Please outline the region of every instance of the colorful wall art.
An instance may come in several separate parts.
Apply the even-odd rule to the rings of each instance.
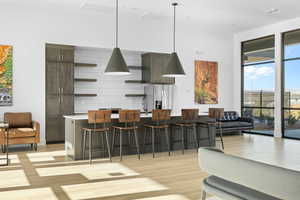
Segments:
[[[200,104],[217,104],[218,102],[218,63],[216,62],[204,61],[200,61],[196,60],[195,63],[195,89],[194,87],[195,93],[195,103]]]
[[[0,106],[11,106],[12,104],[12,86],[13,76],[12,78],[13,68],[13,47],[8,45],[0,45]]]

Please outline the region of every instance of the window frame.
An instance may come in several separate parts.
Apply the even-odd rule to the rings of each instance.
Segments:
[[[300,61],[300,57],[290,58],[285,59],[285,35],[292,32],[299,31],[300,31],[300,29],[296,29],[281,33],[281,74],[280,79],[281,77],[281,122],[282,126],[281,127],[282,133],[282,137],[285,138],[289,139],[300,140],[300,138],[297,138],[286,136],[285,131],[286,131],[285,124],[285,111],[296,110],[300,110],[300,108],[297,108],[285,107],[284,97],[285,93],[285,63],[289,61],[293,61],[298,60]]]
[[[241,53],[240,58],[241,66],[241,117],[243,114],[243,112],[245,108],[260,109],[262,113],[263,108],[264,109],[269,109],[275,111],[275,107],[260,107],[244,106],[244,83],[245,79],[244,74],[244,67],[256,65],[266,64],[270,64],[272,63],[276,64],[275,61],[275,56],[273,61],[264,61],[257,63],[244,64],[244,54],[243,49],[244,51],[244,45],[246,42],[250,42],[253,41],[267,38],[272,37],[274,38],[274,49],[275,47],[275,34],[270,34],[272,35],[269,35],[257,38],[250,40],[242,41],[240,44]],[[258,132],[252,131],[241,131],[244,133],[254,134],[259,135],[263,135],[273,137],[274,135],[274,130],[272,135]],[[274,92],[274,97],[275,95],[275,90]],[[275,115],[274,117],[274,122],[275,120]],[[275,99],[274,100],[275,102]]]

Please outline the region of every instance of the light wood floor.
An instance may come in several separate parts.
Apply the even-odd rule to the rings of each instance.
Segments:
[[[119,162],[117,156],[111,164],[107,159],[102,159],[96,160],[91,167],[84,161],[79,161],[75,162],[63,156],[63,145],[49,145],[45,147],[40,147],[38,153],[31,151],[18,151],[10,153],[14,162],[8,167],[0,167],[0,199],[12,200],[43,199],[56,200],[91,199],[136,200],[134,199],[152,200],[199,200],[201,196],[201,180],[208,175],[199,169],[197,154],[196,150],[188,150],[184,156],[180,151],[173,153],[170,158],[167,153],[159,153],[154,160],[150,154],[142,156],[140,161],[136,156],[127,156],[123,157],[123,161]],[[242,136],[233,136],[225,137],[225,152],[228,153],[296,170],[300,170],[300,141],[296,140],[280,139],[264,136],[253,136],[246,135]]]

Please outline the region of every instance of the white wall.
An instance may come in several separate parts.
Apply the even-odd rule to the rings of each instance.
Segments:
[[[275,109],[274,113],[275,117],[275,131],[274,133],[275,137],[282,137],[281,120],[281,70],[282,62],[281,47],[282,49],[281,37],[282,33],[292,30],[299,29],[300,27],[300,18],[293,19],[274,24],[254,29],[238,33],[234,35],[234,93],[233,97],[234,101],[234,110],[240,110],[241,108],[241,48],[241,42],[258,38],[271,35],[275,35],[275,66],[276,70],[275,77],[276,75],[275,94]]]
[[[104,75],[106,65],[111,55],[112,51],[111,49],[92,48],[82,48],[80,47],[75,49],[75,62],[88,63],[92,63],[97,64],[97,67],[75,67],[74,74],[76,78],[88,78],[97,79],[97,82],[75,82],[75,93],[78,94],[85,93],[98,95],[95,97],[75,97],[75,104],[74,108],[76,113],[86,113],[90,110],[102,108],[111,108],[134,109],[143,109],[143,98],[139,97],[125,97],[125,94],[144,94],[144,84],[139,84],[125,83],[125,80],[141,80],[141,70],[131,70],[131,74],[127,76],[110,76]],[[141,66],[141,56],[142,52],[134,51],[129,51],[123,50],[122,52],[128,66]]]
[[[1,29],[0,34],[0,44],[9,44],[14,46],[14,60],[13,107],[0,107],[0,116],[2,117],[4,112],[9,111],[32,111],[34,119],[40,121],[42,130],[41,139],[43,144],[45,141],[45,43],[53,43],[92,47],[112,48],[114,45],[114,16],[83,12],[73,12],[65,11],[61,12],[50,8],[46,10],[1,6],[0,9]],[[233,108],[233,92],[232,88],[233,82],[233,38],[232,34],[223,29],[218,31],[216,27],[206,27],[199,24],[188,21],[179,21],[177,26],[178,30],[177,39],[177,50],[187,74],[187,77],[176,80],[177,88],[175,96],[175,109],[179,110],[184,107],[199,107],[201,111],[206,111],[209,105],[201,106],[194,104],[194,60],[199,59],[215,61],[219,61],[219,100],[220,104],[215,106],[224,107],[228,110]],[[124,49],[140,51],[170,52],[172,48],[171,29],[171,19],[163,19],[157,20],[145,19],[134,16],[127,16],[121,15],[120,24],[120,46]]]

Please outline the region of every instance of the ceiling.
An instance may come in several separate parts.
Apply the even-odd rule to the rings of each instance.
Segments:
[[[177,11],[179,19],[200,23],[198,25],[205,25],[225,27],[235,32],[241,31],[297,17],[300,17],[300,0],[176,0],[179,4]],[[5,4],[9,5],[34,6],[49,8],[50,6],[59,9],[79,10],[91,12],[97,12],[106,14],[110,14],[114,12],[115,0],[25,0],[0,0],[0,6]],[[155,20],[172,16],[171,3],[174,1],[166,0],[119,0],[120,7],[120,11],[133,14],[139,17],[150,18]]]

